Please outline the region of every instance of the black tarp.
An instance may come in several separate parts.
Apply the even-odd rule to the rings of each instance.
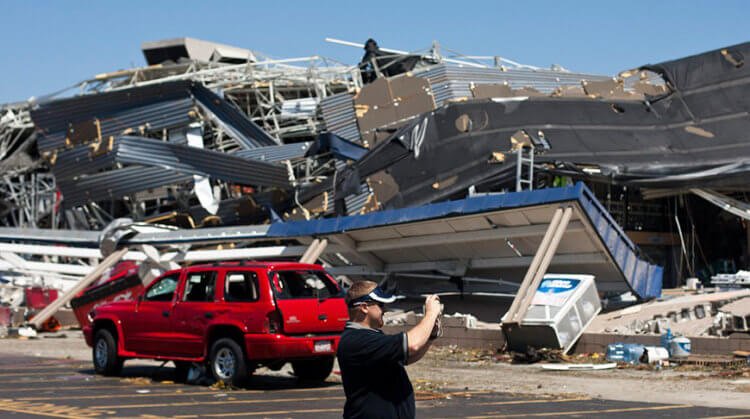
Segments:
[[[320,133],[305,154],[308,157],[330,152],[335,157],[342,160],[358,160],[367,153],[368,149],[352,142],[346,140],[330,132]]]
[[[374,39],[368,39],[364,47],[365,52],[359,65],[363,82],[366,84],[374,81],[377,77],[378,70],[384,77],[389,77],[404,73],[413,70],[417,63],[419,63],[422,59],[421,55],[399,54],[381,51]],[[377,67],[377,72],[373,64],[373,60]]]

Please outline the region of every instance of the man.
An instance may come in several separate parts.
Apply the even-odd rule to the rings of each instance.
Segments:
[[[403,365],[415,362],[422,358],[432,343],[430,337],[441,309],[438,297],[434,294],[426,298],[424,318],[411,330],[394,335],[386,335],[382,332],[384,304],[393,302],[396,298],[381,290],[373,281],[362,281],[354,283],[348,291],[345,299],[348,306],[350,319],[341,337],[337,353],[346,399],[344,410],[344,418],[415,418],[415,403],[414,392]]]

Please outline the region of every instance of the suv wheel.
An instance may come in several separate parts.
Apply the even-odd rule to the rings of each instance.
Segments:
[[[294,373],[298,378],[303,380],[318,381],[320,382],[325,380],[330,374],[332,372],[334,361],[334,357],[327,357],[323,358],[308,360],[293,361],[292,366]]]
[[[248,376],[248,371],[243,350],[233,339],[227,338],[223,338],[216,341],[211,348],[209,360],[209,366],[212,374],[215,379],[229,385],[240,385],[244,384]]]
[[[115,339],[111,332],[105,329],[101,329],[96,333],[92,353],[93,362],[96,373],[107,376],[118,375],[122,369],[123,361],[117,354],[117,347]]]

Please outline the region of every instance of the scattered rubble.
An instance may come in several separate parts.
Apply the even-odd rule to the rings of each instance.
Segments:
[[[718,308],[718,313],[714,322],[714,326],[722,335],[726,335],[737,332],[750,332],[750,297],[745,297],[722,306]]]
[[[680,296],[660,301],[653,301],[599,315],[591,324],[587,331],[597,333],[648,334],[661,334],[670,328],[674,334],[689,336],[716,335],[720,336],[728,334],[731,329],[732,322],[726,320],[733,316],[726,313],[723,307],[746,307],[750,302],[750,290],[733,290]],[[743,315],[739,313],[736,325],[741,327],[739,331],[744,331],[745,323]]]
[[[750,286],[750,271],[740,270],[733,274],[720,273],[711,277],[711,284],[715,286],[726,286],[733,287]]]

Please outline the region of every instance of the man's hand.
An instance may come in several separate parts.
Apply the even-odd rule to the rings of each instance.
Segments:
[[[424,310],[425,314],[421,321],[413,328],[407,332],[408,350],[408,362],[409,364],[417,361],[422,358],[431,345],[431,336],[437,320],[441,313],[442,309],[438,295],[429,295],[425,301]]]
[[[441,314],[442,309],[442,305],[440,304],[440,300],[438,295],[433,294],[426,297],[425,304],[425,317],[429,317],[436,318]]]

